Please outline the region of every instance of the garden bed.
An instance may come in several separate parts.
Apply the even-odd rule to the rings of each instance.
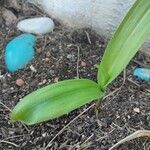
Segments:
[[[37,36],[36,55],[33,61],[28,64],[25,68],[13,73],[8,72],[5,67],[4,58],[4,49],[8,41],[14,37],[20,34],[20,32],[16,30],[16,24],[10,27],[6,26],[4,21],[2,21],[0,32],[0,94],[0,149],[26,149],[24,150],[33,149],[44,149],[51,140],[51,142],[48,149],[64,149],[69,150],[73,149],[104,150],[108,150],[112,145],[133,132],[140,129],[150,129],[150,84],[147,82],[142,82],[133,76],[133,71],[135,67],[144,65],[149,66],[150,64],[150,58],[139,52],[126,69],[124,73],[124,77],[122,73],[119,77],[107,90],[109,94],[118,88],[120,89],[102,101],[99,109],[99,113],[96,115],[95,107],[89,108],[94,102],[57,119],[32,126],[26,126],[17,122],[11,122],[9,118],[10,111],[22,97],[35,90],[46,85],[66,79],[70,79],[78,77],[92,79],[96,80],[97,69],[93,66],[99,62],[107,43],[104,39],[89,29],[82,29],[75,31],[71,31],[56,22],[56,27],[53,33],[48,34],[44,36]],[[146,150],[150,149],[150,139],[146,138],[141,138],[126,143],[117,148],[120,150]],[[42,14],[36,8],[30,7],[31,13],[33,15],[37,15]],[[16,79],[21,79],[24,83],[20,87],[16,83]],[[21,15],[28,16],[28,11],[24,12],[20,12],[18,16],[19,20]],[[57,136],[58,132],[63,128],[65,129]],[[65,128],[64,128],[69,122],[70,124]],[[76,120],[72,121],[76,116]]]

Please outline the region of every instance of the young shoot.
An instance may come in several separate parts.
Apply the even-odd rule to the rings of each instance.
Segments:
[[[15,121],[20,121],[26,124],[30,125],[53,119],[68,113],[75,109],[80,107],[85,104],[97,99],[97,100],[101,98],[105,95],[105,91],[107,87],[123,70],[125,68],[149,35],[150,35],[150,0],[137,0],[129,11],[124,19],[118,28],[110,41],[107,46],[103,57],[101,62],[98,66],[98,76],[97,74],[98,83],[91,80],[85,79],[81,79],[67,80],[52,84],[38,90],[24,97],[16,106],[11,113],[10,118]]]

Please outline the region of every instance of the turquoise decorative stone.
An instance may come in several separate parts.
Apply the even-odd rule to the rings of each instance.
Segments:
[[[12,72],[14,72],[18,70],[19,69],[23,68],[26,64],[33,59],[35,54],[34,48],[35,42],[36,44],[36,39],[34,35],[30,34],[23,34],[15,38],[7,44],[5,51],[5,62],[8,70]]]
[[[141,79],[146,81],[150,81],[150,68],[136,68],[134,71],[134,76],[136,76]]]

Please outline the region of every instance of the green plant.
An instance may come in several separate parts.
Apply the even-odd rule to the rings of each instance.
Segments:
[[[134,4],[113,36],[106,49],[100,65],[98,65],[98,83],[87,79],[79,79],[62,81],[45,87],[38,90],[28,95],[21,100],[14,109],[11,115],[11,119],[17,121],[21,121],[29,125],[37,123],[58,117],[71,111],[95,99],[100,99],[105,95],[105,91],[107,87],[121,72],[127,65],[132,58],[136,53],[145,40],[150,34],[150,0],[137,0]]]

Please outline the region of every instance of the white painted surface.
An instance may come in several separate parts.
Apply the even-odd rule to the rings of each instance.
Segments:
[[[51,16],[59,21],[63,24],[68,26],[69,27],[78,28],[87,27],[91,28],[101,35],[110,38],[112,34],[123,18],[129,9],[135,1],[136,0],[84,0],[27,0],[38,6]],[[150,54],[150,40],[144,45],[143,49]]]
[[[54,23],[50,18],[46,17],[39,17],[37,18],[32,18],[23,20],[19,22],[18,21],[17,27],[19,30],[24,32],[38,34],[45,34],[53,31],[54,27]]]

